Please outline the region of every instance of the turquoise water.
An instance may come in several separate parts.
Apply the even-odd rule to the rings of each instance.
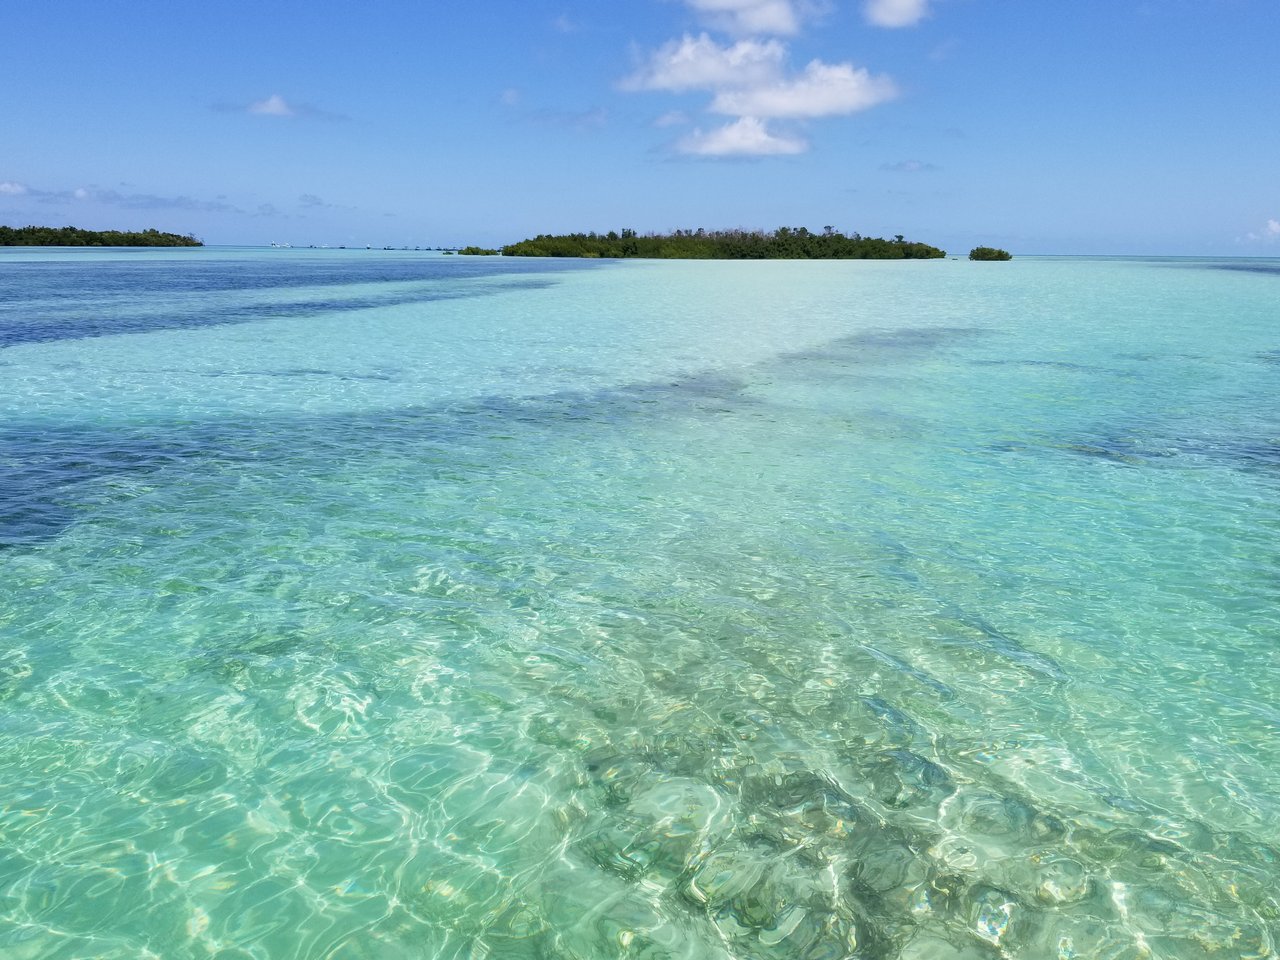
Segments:
[[[0,957],[9,958],[943,958],[1276,958],[1280,908],[1280,261],[1035,259],[890,263],[580,263],[458,258],[386,251],[207,250],[142,252],[0,250]]]

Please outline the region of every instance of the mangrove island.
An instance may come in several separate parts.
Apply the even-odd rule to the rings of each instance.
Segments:
[[[819,234],[802,227],[784,227],[772,232],[740,230],[677,230],[672,233],[639,235],[633,230],[625,229],[620,232],[542,235],[502,247],[504,256],[611,258],[695,259],[932,259],[945,257],[945,251],[931,245],[905,240],[900,234],[891,240],[861,236],[857,233],[847,236],[827,225]]]
[[[979,246],[972,249],[969,254],[970,261],[1007,261],[1012,259],[1012,255],[1009,252],[1002,249],[983,246]]]
[[[59,228],[31,225],[19,228],[0,225],[0,246],[80,246],[103,247],[194,247],[203,246],[202,242],[193,236],[161,232],[153,228],[140,231],[92,231],[69,226]]]

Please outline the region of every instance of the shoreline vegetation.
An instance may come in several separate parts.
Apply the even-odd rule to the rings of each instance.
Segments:
[[[890,240],[862,236],[857,233],[847,236],[827,225],[819,234],[802,227],[793,228],[783,227],[773,232],[738,230],[677,230],[669,234],[638,234],[629,228],[619,232],[542,235],[502,247],[503,256],[597,258],[702,259],[933,259],[946,257],[945,251],[932,245],[905,240],[901,234]],[[465,254],[477,247],[459,251]]]
[[[972,261],[1007,261],[1012,259],[1012,255],[1009,252],[1002,249],[983,246],[979,246],[972,249],[969,254],[968,259]]]
[[[69,226],[59,228],[31,225],[19,228],[0,225],[0,246],[78,246],[101,247],[194,247],[203,246],[202,242],[193,236],[161,232],[153,228],[137,231],[92,231]]]

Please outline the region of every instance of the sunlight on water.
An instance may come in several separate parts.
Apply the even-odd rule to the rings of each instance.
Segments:
[[[1270,958],[1280,935],[1280,556],[1277,275],[1236,262],[1064,260],[906,263],[549,263],[370,252],[205,250],[146,254],[0,253],[0,955],[7,957],[432,958]]]

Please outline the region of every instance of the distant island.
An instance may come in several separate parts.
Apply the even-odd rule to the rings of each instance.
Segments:
[[[780,228],[773,232],[737,230],[714,231],[698,230],[677,230],[672,233],[639,235],[633,230],[625,229],[620,232],[555,235],[542,235],[502,247],[501,253],[506,256],[548,257],[691,259],[930,259],[946,257],[945,251],[931,245],[905,240],[900,234],[891,240],[861,236],[857,232],[848,237],[828,225],[819,234],[804,228]]]
[[[1007,261],[1012,259],[1012,255],[1009,252],[1002,249],[983,246],[979,246],[972,249],[969,254],[970,261]]]
[[[42,226],[29,226],[17,228],[0,225],[0,246],[82,246],[105,247],[201,247],[203,243],[192,236],[161,232],[155,229],[148,229],[141,231],[91,231],[69,226],[58,228]]]

